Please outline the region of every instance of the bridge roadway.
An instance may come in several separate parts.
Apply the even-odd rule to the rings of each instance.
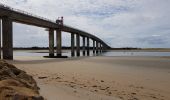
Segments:
[[[2,25],[3,51],[3,58],[6,59],[13,59],[13,41],[12,22],[22,23],[23,24],[32,25],[49,29],[49,55],[50,57],[54,57],[54,32],[56,29],[57,35],[57,41],[56,39],[57,47],[57,57],[62,57],[62,41],[61,34],[62,31],[66,32],[71,33],[71,46],[72,56],[75,56],[74,51],[75,46],[74,45],[75,43],[74,38],[75,40],[74,35],[76,35],[76,44],[77,56],[81,55],[80,54],[80,36],[84,37],[83,38],[83,55],[85,55],[85,51],[87,50],[87,55],[89,55],[89,48],[90,50],[89,44],[89,40],[90,38],[93,42],[93,53],[97,53],[96,54],[104,49],[107,49],[111,47],[106,44],[106,43],[97,37],[91,34],[81,30],[65,25],[61,25],[48,19],[38,16],[33,15],[29,13],[16,9],[10,7],[5,5],[0,4],[0,19],[2,19]]]

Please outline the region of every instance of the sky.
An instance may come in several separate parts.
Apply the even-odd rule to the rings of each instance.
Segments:
[[[0,0],[0,2],[14,8],[29,12],[35,15],[41,16],[55,21],[58,17],[63,16],[64,18],[64,24],[83,30],[92,34],[100,38],[105,42],[112,47],[127,47],[150,48],[170,48],[170,0]],[[32,26],[25,25],[17,23],[13,23],[14,37],[13,41],[15,47],[38,46],[48,46],[48,32],[43,28]],[[63,42],[62,40],[64,46],[70,46],[70,34],[62,32]]]

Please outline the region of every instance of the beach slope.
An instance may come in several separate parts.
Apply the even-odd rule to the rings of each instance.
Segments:
[[[35,79],[40,87],[40,92],[43,96],[49,100],[108,100],[121,100],[119,99],[126,100],[169,100],[170,98],[169,93],[170,95],[170,58],[168,57],[87,57],[74,58],[62,59],[40,59],[38,58],[33,60],[26,58],[19,57],[12,61],[8,61],[16,66],[20,69],[24,70],[28,73],[32,75]]]

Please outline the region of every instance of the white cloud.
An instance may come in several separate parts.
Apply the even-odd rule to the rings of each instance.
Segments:
[[[93,34],[97,36],[114,47],[128,47],[126,46],[133,47],[170,47],[170,39],[166,37],[170,37],[170,8],[169,3],[170,5],[170,0],[61,0],[21,0],[3,0],[1,2],[10,6],[16,8],[41,16],[54,20],[59,16],[64,16],[64,23],[71,26],[84,30]],[[22,31],[31,34],[27,37],[31,37],[30,38],[36,34],[37,40],[42,41],[36,45],[48,44],[46,39],[48,38],[47,33],[40,28],[16,25],[15,28],[18,29],[14,32],[17,34],[20,34],[21,37],[25,37],[19,31],[22,27]],[[69,35],[63,34],[64,40],[63,45],[69,45]],[[159,41],[157,42],[143,42],[140,40],[146,40],[151,41]],[[24,38],[18,38],[14,40],[16,41],[20,41]],[[168,39],[163,42],[158,42],[162,39]],[[21,44],[19,42],[15,42],[16,46]],[[32,42],[33,43],[28,45],[33,45],[36,43]],[[148,43],[156,43],[154,45]],[[158,37],[155,39],[152,37]],[[156,34],[158,36],[153,36]]]

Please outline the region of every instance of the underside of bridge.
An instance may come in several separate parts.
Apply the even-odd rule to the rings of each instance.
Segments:
[[[11,8],[0,4],[0,19],[2,22],[3,23],[0,22],[0,34],[2,34],[2,43],[3,59],[8,59],[12,60],[13,58],[13,22],[24,23],[22,24],[32,25],[40,27],[47,28],[49,32],[49,56],[47,57],[66,58],[66,56],[63,56],[62,53],[62,32],[67,32],[71,34],[71,56],[74,57],[75,55],[75,50],[76,52],[76,56],[79,57],[80,55],[80,48],[83,52],[82,51],[84,57],[86,55],[88,56],[90,55],[90,51],[91,47],[93,51],[94,52],[92,53],[97,55],[110,48],[109,46],[100,39],[95,36],[88,33],[75,28],[70,27],[66,25],[62,25],[48,20],[47,19],[43,19],[36,16],[30,15],[30,14],[17,11]],[[55,43],[54,37],[54,33],[56,30],[56,42],[57,46],[56,51],[56,55],[55,55],[54,41]],[[82,49],[81,47],[80,44],[80,37],[82,37]],[[94,46],[90,47],[90,39],[91,39],[93,43],[91,44]],[[75,44],[76,42],[76,46]]]

